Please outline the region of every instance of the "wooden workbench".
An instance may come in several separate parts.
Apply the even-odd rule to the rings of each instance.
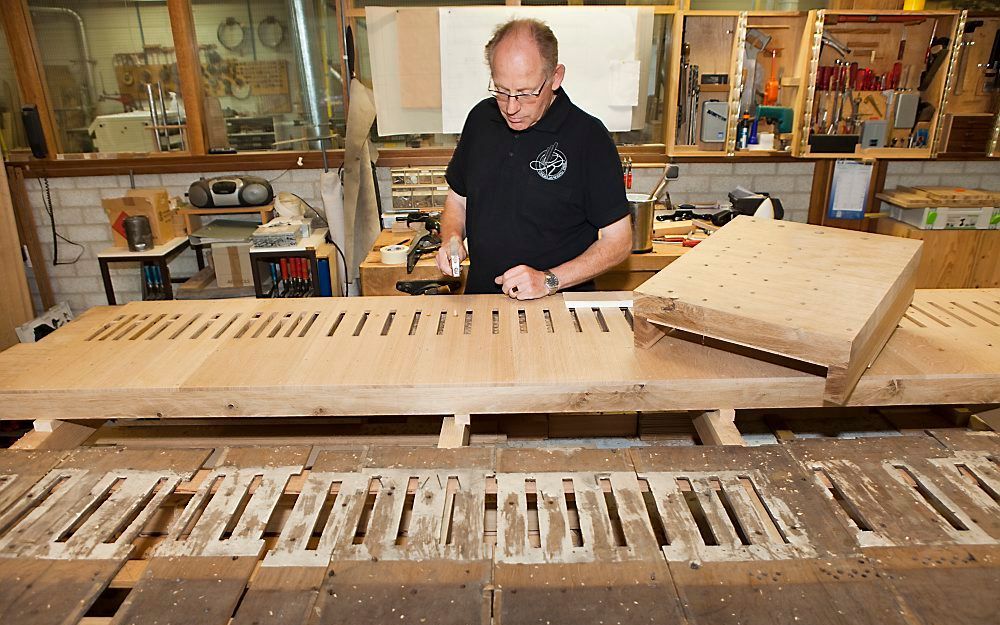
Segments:
[[[407,623],[514,625],[537,622],[707,625],[765,623],[852,625],[980,625],[993,622],[1000,607],[1000,525],[995,498],[1000,482],[994,459],[1000,450],[997,434],[944,431],[918,435],[853,440],[803,441],[752,448],[650,447],[627,450],[356,447],[338,450],[302,446],[187,449],[84,448],[69,452],[0,450],[0,622],[21,625],[121,625],[133,623],[364,625]]]
[[[412,239],[413,232],[395,232],[383,229],[360,268],[362,294],[366,296],[400,295],[394,286],[398,280],[438,280],[444,278],[436,265],[433,255],[425,256],[420,259],[411,274],[407,274],[405,265],[386,265],[381,263],[379,250],[382,246],[395,244]],[[622,291],[631,290],[652,276],[690,248],[684,248],[680,244],[654,243],[653,252],[646,254],[632,254],[627,259],[594,280],[599,291]],[[465,260],[461,279],[464,287],[469,261]]]
[[[15,346],[0,354],[0,419],[79,419],[255,416],[449,414],[687,410],[730,408],[810,407],[823,405],[824,377],[668,336],[648,350],[634,348],[630,308],[567,308],[561,296],[520,303],[501,296],[401,297],[290,300],[238,300],[195,302],[134,302],[118,308],[95,308],[38,343]],[[848,405],[963,404],[1000,403],[1000,289],[919,291],[885,348],[857,384]]]
[[[876,232],[899,237],[923,240],[921,259],[917,272],[917,288],[1000,288],[1000,230],[924,230],[888,217],[876,219]]]

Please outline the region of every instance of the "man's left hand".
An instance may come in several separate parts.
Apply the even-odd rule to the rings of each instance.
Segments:
[[[525,265],[518,265],[508,270],[502,275],[495,278],[495,283],[501,286],[504,294],[515,299],[522,300],[537,299],[548,295],[548,289],[545,284],[544,273]]]

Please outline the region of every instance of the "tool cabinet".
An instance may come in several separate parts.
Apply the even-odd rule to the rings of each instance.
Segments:
[[[668,100],[673,111],[668,114],[667,133],[668,153],[674,156],[766,156],[786,152],[776,145],[773,149],[738,149],[737,125],[743,113],[751,111],[756,114],[756,104],[763,102],[763,92],[770,78],[773,64],[777,93],[773,105],[789,108],[794,115],[807,48],[806,31],[809,14],[794,12],[774,12],[690,11],[677,18],[674,27],[674,48],[671,58],[673,71]],[[758,131],[770,132],[772,126],[762,120]],[[790,149],[792,135],[789,131],[786,138]],[[746,54],[748,43],[756,53]]]
[[[934,154],[944,96],[954,77],[954,46],[966,15],[955,11],[898,12],[822,11],[810,12],[810,44],[806,88],[800,91],[799,102],[801,125],[797,130],[795,155],[812,158],[930,158]]]

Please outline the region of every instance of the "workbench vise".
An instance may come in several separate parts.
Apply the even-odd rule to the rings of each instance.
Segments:
[[[794,114],[793,109],[786,107],[761,105],[757,107],[757,118],[773,126],[775,149],[781,151],[787,150],[787,142],[783,135],[792,132],[793,128]]]

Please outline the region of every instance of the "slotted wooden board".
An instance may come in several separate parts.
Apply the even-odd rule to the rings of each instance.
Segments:
[[[205,625],[442,623],[512,625],[524,623],[773,623],[833,623],[947,623],[979,625],[996,614],[1000,533],[996,433],[950,435],[947,447],[934,434],[768,445],[753,448],[653,447],[626,449],[532,448],[469,448],[454,450],[377,446],[335,450],[302,446],[172,450],[83,448],[39,471],[37,454],[0,450],[0,492],[23,481],[31,486],[0,510],[0,620],[18,625],[186,623]],[[90,611],[108,586],[125,593],[124,603],[100,615]]]
[[[571,313],[559,297],[532,302],[514,302],[500,296],[456,296],[131,303],[123,307],[94,309],[36,344],[16,346],[0,354],[0,419],[103,419],[117,417],[178,417],[445,414],[686,410],[819,406],[823,404],[824,378],[668,336],[648,350],[634,348],[628,308],[579,308]],[[849,403],[856,406],[1000,402],[1000,347],[995,339],[1000,322],[1000,289],[920,291],[886,349],[862,379]]]
[[[796,223],[739,217],[635,290],[636,342],[649,344],[640,338],[661,335],[670,327],[737,347],[748,348],[826,368],[825,400],[844,405],[860,376],[888,339],[913,296],[920,245],[917,241]]]

